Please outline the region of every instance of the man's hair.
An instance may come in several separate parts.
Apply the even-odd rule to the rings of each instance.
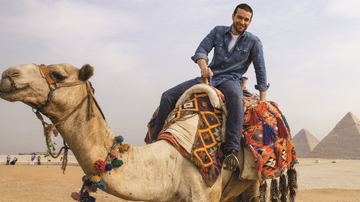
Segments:
[[[243,3],[238,5],[237,6],[234,11],[233,14],[235,16],[237,12],[237,11],[239,8],[251,13],[251,19],[253,16],[253,12],[252,8],[247,4]]]

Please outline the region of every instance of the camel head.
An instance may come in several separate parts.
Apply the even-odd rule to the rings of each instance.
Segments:
[[[43,109],[47,105],[54,105],[65,108],[70,107],[71,103],[77,101],[71,101],[78,96],[82,95],[75,91],[76,89],[67,90],[67,87],[75,83],[79,84],[84,83],[93,75],[93,67],[87,64],[80,69],[77,68],[69,64],[64,63],[62,64],[54,64],[46,66],[44,65],[28,64],[15,66],[11,67],[3,72],[0,82],[0,98],[4,99],[11,102],[20,101],[36,109]],[[53,81],[53,83],[49,83],[49,79]],[[63,88],[60,86],[66,86]]]

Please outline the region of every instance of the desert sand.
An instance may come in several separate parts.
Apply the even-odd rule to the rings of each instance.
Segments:
[[[53,161],[48,167],[47,164],[30,166],[30,162],[29,157],[24,157],[24,160],[15,165],[4,165],[5,156],[1,155],[0,168],[0,202],[24,201],[31,202],[42,202],[55,201],[53,202],[75,201],[69,196],[72,192],[80,190],[82,183],[81,179],[84,174],[81,168],[74,162],[68,166],[64,175],[61,169],[61,165]],[[304,159],[299,159],[300,163],[296,167],[298,174],[298,182],[299,188],[296,199],[297,202],[324,201],[332,202],[339,201],[360,201],[360,160],[339,160],[319,159]],[[108,202],[117,201],[123,201],[100,190],[92,194],[98,202],[104,201]],[[320,161],[320,163],[315,163],[316,160]]]

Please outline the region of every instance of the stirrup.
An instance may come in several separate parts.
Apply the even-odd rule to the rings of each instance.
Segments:
[[[225,170],[234,171],[239,167],[239,162],[237,157],[236,154],[232,153],[228,155],[227,156],[224,161],[225,166],[224,167]]]

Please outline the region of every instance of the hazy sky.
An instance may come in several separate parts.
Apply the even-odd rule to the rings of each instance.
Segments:
[[[95,96],[101,107],[114,134],[124,136],[126,142],[134,146],[142,146],[147,129],[147,124],[158,104],[162,92],[179,83],[200,75],[199,67],[190,59],[200,42],[215,25],[232,25],[231,15],[234,9],[241,1],[223,0],[130,0],[104,0],[100,1],[70,0],[0,0],[0,71],[16,65],[32,63],[47,64],[69,63],[79,68],[87,62],[96,68],[94,75],[90,80],[95,88]],[[360,1],[354,0],[320,0],[266,1],[255,0],[246,2],[254,9],[253,21],[247,30],[259,37],[263,44],[270,88],[267,93],[267,98],[278,103],[281,110],[288,120],[293,136],[304,128],[321,141],[348,112],[352,112],[356,117],[360,118],[359,96],[360,79],[359,59],[360,47]],[[46,147],[41,124],[29,107],[21,103],[11,103],[0,99],[0,154],[45,151]],[[254,91],[255,78],[252,65],[245,76],[249,77],[248,86],[249,90]],[[58,145],[62,144],[61,138],[55,138]]]

